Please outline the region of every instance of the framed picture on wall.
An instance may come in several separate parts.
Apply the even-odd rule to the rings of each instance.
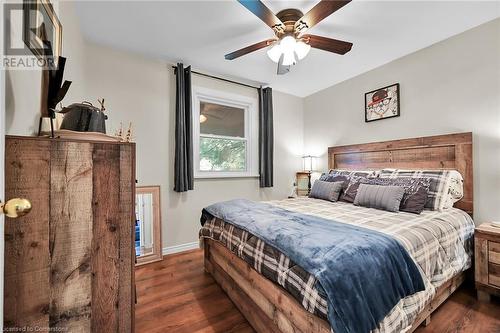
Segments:
[[[365,93],[365,122],[369,122],[384,119],[400,116],[400,102],[399,83],[395,83],[395,84],[381,88]]]
[[[57,60],[62,51],[62,26],[58,18],[50,1],[46,0],[23,0],[23,39],[25,44],[38,59],[54,59],[54,64],[57,68]]]

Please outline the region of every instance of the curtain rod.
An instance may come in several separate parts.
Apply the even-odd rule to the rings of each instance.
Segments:
[[[256,87],[251,85],[235,81],[219,77],[203,73],[195,71],[192,70],[191,73],[202,76],[206,77],[223,81],[251,88],[256,89],[260,89],[260,87]],[[176,66],[172,66],[173,69],[175,74],[177,68]]]

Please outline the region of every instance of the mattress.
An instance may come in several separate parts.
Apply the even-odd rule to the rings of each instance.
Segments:
[[[409,329],[418,314],[434,296],[438,287],[451,278],[471,266],[472,246],[474,223],[468,214],[458,209],[452,208],[441,212],[435,211],[425,211],[420,215],[401,212],[395,213],[355,206],[349,203],[339,202],[334,203],[322,200],[307,198],[298,198],[276,201],[270,201],[266,203],[292,211],[316,216],[379,231],[395,238],[404,246],[417,265],[422,275],[426,289],[401,300],[382,321],[374,332],[403,332]],[[290,294],[308,311],[326,320],[328,305],[326,296],[316,278],[297,265],[287,257],[260,239],[218,218],[214,218],[206,222],[200,231],[200,238],[207,237],[219,242],[268,279],[281,286]]]

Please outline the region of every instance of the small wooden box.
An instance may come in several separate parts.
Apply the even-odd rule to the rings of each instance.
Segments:
[[[475,229],[475,277],[476,287],[478,291],[478,297],[482,300],[488,301],[490,297],[490,294],[500,296],[500,228],[492,226],[490,223],[483,223]]]
[[[297,172],[296,175],[297,195],[300,196],[308,196],[309,194],[309,177],[310,173],[308,172]]]

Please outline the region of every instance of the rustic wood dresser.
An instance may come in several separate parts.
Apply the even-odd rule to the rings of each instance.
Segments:
[[[5,228],[5,262],[4,327],[9,328],[46,329],[69,332],[116,332],[125,333],[134,331],[134,265],[135,257],[133,245],[135,185],[135,145],[131,143],[84,141],[30,137],[18,137],[6,136],[5,186],[7,198],[24,197],[32,202],[32,210],[28,215],[14,220],[6,217]]]

